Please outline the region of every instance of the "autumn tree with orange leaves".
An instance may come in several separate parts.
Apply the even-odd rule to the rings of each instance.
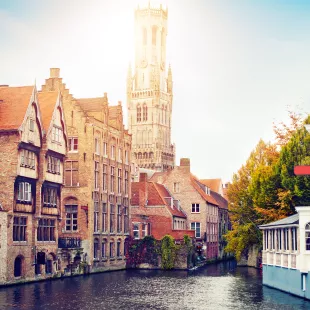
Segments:
[[[249,157],[245,164],[234,174],[232,182],[228,188],[227,195],[228,195],[230,216],[232,224],[232,230],[228,232],[226,236],[227,244],[226,251],[235,253],[237,259],[240,259],[241,255],[246,253],[253,244],[261,245],[262,239],[262,235],[258,227],[259,225],[278,220],[294,213],[295,211],[295,206],[306,205],[310,205],[310,176],[294,176],[294,166],[302,164],[310,164],[310,135],[303,127],[303,123],[310,123],[310,117],[303,121],[297,114],[290,112],[289,114],[291,121],[291,125],[286,125],[282,123],[274,128],[276,136],[276,143],[266,143],[260,140],[256,147]]]

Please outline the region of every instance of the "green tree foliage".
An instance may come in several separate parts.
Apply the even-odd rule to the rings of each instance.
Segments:
[[[281,123],[281,128],[275,126],[276,143],[272,144],[260,140],[256,147],[252,152],[246,162],[233,177],[232,183],[228,188],[229,209],[232,223],[232,230],[226,235],[227,243],[226,251],[235,253],[237,259],[240,259],[241,255],[247,251],[252,244],[261,244],[262,235],[257,225],[259,225],[277,220],[292,214],[295,212],[295,206],[302,205],[310,205],[310,176],[294,176],[294,166],[299,165],[310,165],[310,135],[304,128],[299,116],[290,112],[291,125],[285,125]],[[303,122],[310,123],[310,117]]]
[[[161,241],[161,267],[164,269],[170,269],[174,268],[175,261],[176,257],[176,246],[174,242],[174,238],[172,236],[168,235],[167,235],[163,237]]]

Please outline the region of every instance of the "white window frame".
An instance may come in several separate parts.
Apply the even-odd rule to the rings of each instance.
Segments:
[[[192,203],[191,213],[200,213],[200,204],[198,203]],[[194,212],[193,210],[194,207]],[[198,212],[197,210],[198,208]]]
[[[201,238],[201,227],[200,222],[191,222],[191,230],[195,230],[195,238]],[[198,230],[199,227],[199,235],[197,231]]]
[[[18,200],[27,202],[31,202],[31,184],[27,182],[19,182],[18,187]]]
[[[140,239],[139,224],[137,223],[133,223],[133,235],[134,239]]]

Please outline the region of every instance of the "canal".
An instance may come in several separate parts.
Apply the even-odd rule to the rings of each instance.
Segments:
[[[105,273],[23,285],[11,287],[0,288],[0,309],[75,309],[185,309],[243,309],[310,309],[310,302],[276,290],[262,286],[262,280],[261,271],[252,268],[238,267],[231,261],[207,266],[195,271],[166,271],[138,270],[128,270]]]

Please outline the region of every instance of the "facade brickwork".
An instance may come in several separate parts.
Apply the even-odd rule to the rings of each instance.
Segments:
[[[202,184],[191,174],[190,167],[190,159],[181,159],[180,166],[176,166],[173,170],[163,173],[155,173],[150,180],[156,182],[163,184],[167,187],[174,197],[179,200],[182,208],[186,213],[190,228],[196,230],[196,242],[203,243],[203,254],[210,260],[218,257],[218,204],[210,195],[210,190]]]
[[[62,241],[68,243],[59,250],[59,254],[62,259],[62,267],[65,272],[77,267],[77,263],[81,261],[90,266],[92,271],[125,268],[124,254],[126,245],[126,240],[129,235],[129,205],[131,174],[130,168],[131,144],[131,137],[124,128],[121,102],[116,107],[109,104],[107,94],[99,98],[90,98],[76,99],[70,94],[59,76],[59,69],[54,68],[50,71],[50,76],[42,87],[42,92],[58,89],[62,92],[69,143],[68,155],[65,164],[65,186],[62,196],[62,218],[71,220],[61,222],[59,234]],[[76,213],[72,215],[72,207]]]
[[[145,173],[140,173],[140,181],[132,183],[131,221],[132,223],[132,236],[136,239],[143,239],[144,236],[152,235],[155,239],[160,240],[166,235],[171,235],[174,239],[179,240],[184,238],[184,234],[192,238],[194,237],[194,232],[189,229],[186,215],[180,207],[179,201],[176,200],[163,185],[147,181],[147,177]]]
[[[6,191],[1,191],[0,224],[1,255],[4,259],[5,267],[0,268],[0,284],[21,282],[54,276],[58,268],[57,256],[57,235],[60,212],[61,191],[63,180],[63,162],[66,152],[66,132],[59,93],[55,92],[47,98],[42,98],[42,106],[40,107],[37,90],[34,86],[18,87],[5,87],[0,87],[1,111],[2,115],[8,115],[0,121],[1,163],[0,185]],[[43,255],[43,264],[38,264],[38,252]],[[51,153],[55,159],[52,165],[48,163]],[[45,109],[45,104],[49,104],[49,109]],[[54,129],[57,125],[57,136]],[[16,112],[12,118],[12,111]]]

